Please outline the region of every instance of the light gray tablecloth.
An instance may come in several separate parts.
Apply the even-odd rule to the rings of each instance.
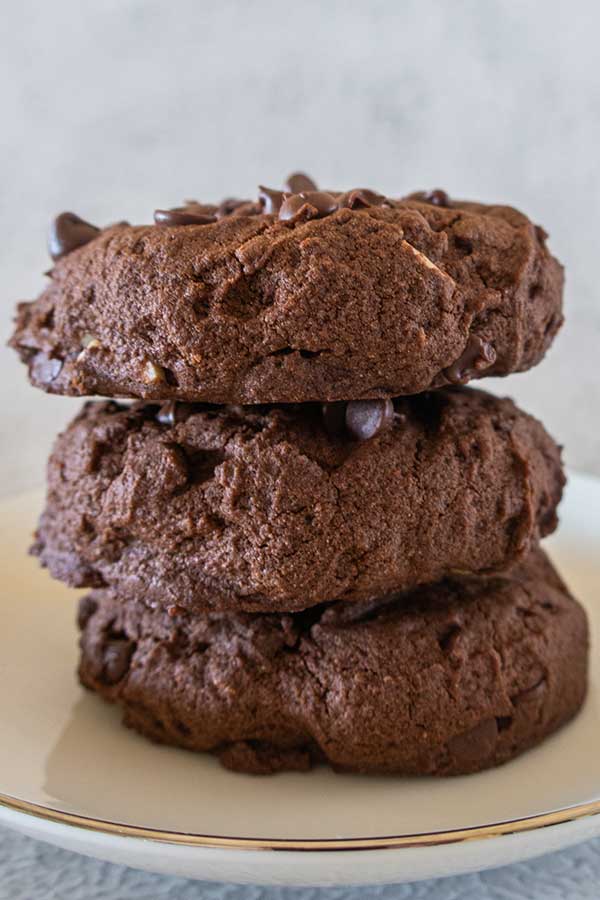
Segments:
[[[422,900],[587,900],[600,898],[600,838],[556,854],[482,873],[399,886],[320,889],[281,889],[206,883],[154,875],[93,860],[49,846],[0,828],[0,900],[201,900],[312,900]]]

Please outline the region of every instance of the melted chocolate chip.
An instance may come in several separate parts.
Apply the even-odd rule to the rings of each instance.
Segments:
[[[73,213],[69,212],[63,212],[55,218],[51,225],[48,238],[48,251],[51,258],[55,261],[93,240],[100,232],[99,228],[85,221]]]
[[[338,207],[336,198],[327,192],[315,191],[305,191],[285,197],[279,212],[279,220],[293,222],[304,219],[305,220],[324,217],[336,211]]]
[[[285,195],[283,191],[271,189],[260,184],[259,189],[258,199],[264,214],[278,214],[285,197]]]
[[[286,192],[293,194],[300,193],[306,191],[317,191],[318,189],[316,184],[312,179],[302,172],[294,172],[286,179],[285,186]]]
[[[367,440],[373,437],[393,421],[394,411],[392,400],[381,400],[350,401],[347,405],[345,416],[346,428],[352,436],[361,441]]]
[[[435,189],[425,194],[423,199],[427,202],[441,207],[447,207],[451,206],[448,194],[443,189]]]
[[[165,210],[163,209],[157,209],[154,213],[154,221],[156,225],[163,226],[171,226],[204,225],[214,223],[217,217],[213,214],[208,214],[204,212],[197,212],[193,211],[193,206]]]
[[[453,364],[444,370],[444,375],[451,384],[465,384],[479,372],[490,367],[496,360],[496,352],[492,345],[477,335],[471,334],[466,346],[461,355]]]
[[[341,195],[338,199],[338,204],[340,208],[348,208],[353,209],[384,205],[390,203],[385,196],[366,188],[354,189]]]
[[[321,408],[323,421],[325,429],[331,437],[338,437],[345,433],[346,401],[336,401],[334,402],[327,402],[323,403]]]

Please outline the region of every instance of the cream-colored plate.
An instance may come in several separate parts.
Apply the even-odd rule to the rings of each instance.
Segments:
[[[74,620],[76,594],[50,579],[26,553],[42,497],[39,493],[4,500],[0,506],[1,593],[0,598],[0,822],[64,847],[133,866],[206,879],[263,883],[316,884],[404,881],[488,867],[542,853],[600,833],[600,751],[599,666],[594,658],[591,692],[584,711],[576,721],[543,745],[504,767],[480,775],[442,780],[340,776],[322,767],[311,773],[258,778],[234,774],[221,769],[214,759],[153,745],[120,726],[118,711],[82,690],[76,682],[77,639]],[[600,641],[600,481],[572,475],[563,508],[560,534],[547,543],[554,559],[591,616],[595,649]]]

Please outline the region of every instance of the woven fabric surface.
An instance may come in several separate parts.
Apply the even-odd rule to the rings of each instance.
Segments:
[[[600,897],[600,837],[564,851],[522,863],[484,872],[410,884],[348,888],[276,888],[201,882],[155,875],[98,861],[54,847],[0,828],[0,900],[147,900],[280,900],[585,900]]]

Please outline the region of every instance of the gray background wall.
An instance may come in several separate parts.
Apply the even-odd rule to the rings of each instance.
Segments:
[[[100,224],[121,218],[148,222],[155,206],[173,205],[189,195],[211,200],[227,194],[252,195],[258,182],[277,184],[291,170],[302,166],[327,186],[367,185],[397,195],[413,189],[440,186],[457,196],[514,203],[551,231],[551,247],[567,266],[567,326],[541,368],[495,385],[537,414],[566,446],[570,464],[600,474],[600,290],[597,282],[600,259],[599,213],[600,79],[598,73],[598,5],[591,2],[483,0],[397,0],[328,2],[156,0],[56,0],[52,3],[3,2],[0,42],[0,269],[2,281],[0,333],[7,337],[14,300],[33,297],[44,283],[46,226],[54,214],[68,208]],[[23,371],[8,350],[0,351],[2,490],[11,490],[40,482],[50,441],[79,403],[45,396],[27,386]]]

